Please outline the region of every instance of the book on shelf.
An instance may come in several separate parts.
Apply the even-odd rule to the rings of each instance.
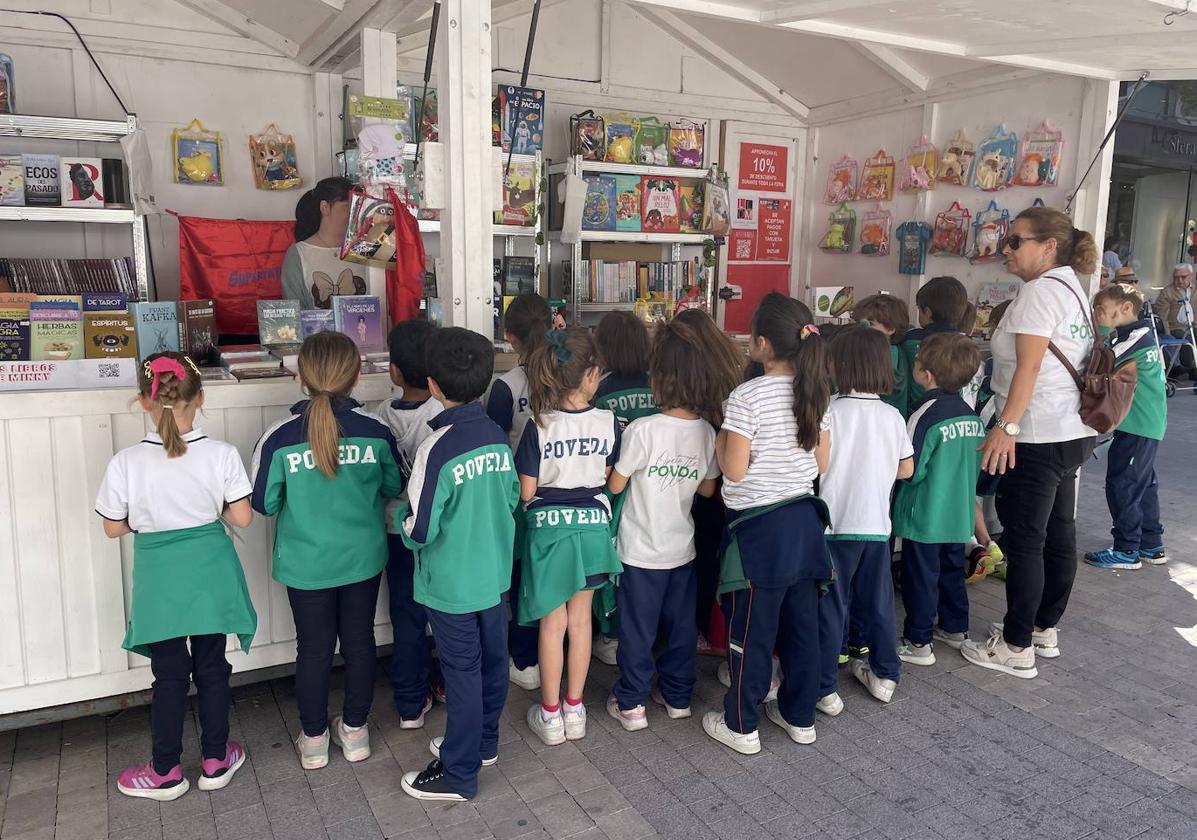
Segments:
[[[362,295],[336,296],[333,300],[334,319],[337,331],[347,335],[354,341],[360,352],[379,351],[385,348],[385,337],[383,333],[381,304],[378,296]]]
[[[84,312],[83,324],[84,358],[137,358],[136,334],[132,318],[127,312],[106,311]]]
[[[222,363],[235,360],[259,356],[266,351],[262,345],[254,343],[248,344],[238,344],[220,345],[216,348],[218,357]]]
[[[330,309],[300,310],[300,322],[301,338],[306,338],[319,332],[330,332],[335,331],[335,323],[334,312]]]
[[[0,279],[6,282],[13,292],[41,294],[95,292],[122,292],[132,301],[138,293],[132,259],[124,257],[111,259],[0,258]]]
[[[231,374],[239,381],[256,380],[280,378],[294,378],[295,374],[288,370],[279,366],[269,368],[257,368],[237,369],[231,370]]]
[[[17,154],[0,155],[0,206],[23,206],[25,202],[24,169],[22,162],[22,156]]]
[[[535,261],[534,257],[518,256],[505,256],[503,260],[503,295],[516,295],[536,292],[536,280]]]
[[[631,303],[638,299],[651,297],[676,300],[681,297],[683,291],[693,285],[696,278],[694,261],[664,262],[608,261],[593,259],[583,261],[581,265],[582,275],[576,289],[580,303]]]
[[[251,370],[273,369],[281,367],[281,360],[267,351],[261,353],[253,357],[226,360],[222,359],[222,365],[229,370],[234,372],[238,371]]]
[[[497,93],[498,106],[500,114],[501,146],[504,152],[512,151],[516,154],[532,154],[541,149],[544,138],[544,120],[545,90],[500,84]]]
[[[583,209],[581,229],[589,231],[616,231],[617,219],[617,184],[615,176],[605,175],[584,176],[586,187]]]
[[[176,303],[172,300],[158,302],[135,302],[130,306],[134,319],[138,353],[138,358],[143,360],[151,355],[162,352],[180,351]]]
[[[30,359],[36,361],[61,361],[84,358],[81,310],[68,302],[35,300],[30,303]]]
[[[643,176],[641,186],[641,225],[643,231],[668,233],[680,231],[680,182],[678,178],[658,176]]]
[[[105,201],[102,191],[103,185],[102,164],[100,158],[63,157],[59,165],[61,184],[61,202],[64,207],[103,207]]]
[[[513,160],[505,177],[503,191],[503,210],[495,214],[494,224],[521,226],[532,226],[535,220],[536,206],[536,184],[537,176],[535,161],[519,161]]]
[[[215,362],[215,341],[216,337],[215,318],[215,301],[211,299],[178,301],[177,312],[180,348],[199,366],[210,365]]]
[[[30,206],[55,207],[61,205],[60,159],[58,155],[35,154],[22,154],[25,205]]]
[[[0,308],[0,361],[15,361],[30,360],[30,324],[28,307]]]
[[[0,292],[0,307],[5,308],[20,308],[28,312],[30,302],[37,299],[37,295],[32,293],[16,292]]]
[[[283,299],[281,300],[257,300],[257,311],[260,343],[266,345],[295,343],[300,340],[300,305],[297,300]]]
[[[223,367],[211,366],[206,367],[200,367],[200,377],[201,381],[204,385],[217,384],[226,384],[238,381],[236,377],[227,369]]]
[[[83,291],[81,297],[84,312],[105,311],[113,311],[126,312],[128,308],[128,295],[123,292],[115,291]]]
[[[622,231],[637,232],[641,231],[641,180],[640,176],[624,175],[615,175],[616,195],[615,230]]]

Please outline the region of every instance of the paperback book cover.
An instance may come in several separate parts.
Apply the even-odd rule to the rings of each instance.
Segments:
[[[503,208],[502,212],[496,214],[495,224],[530,226],[534,224],[536,208],[536,167],[533,161],[512,161],[505,180]]]
[[[542,148],[544,133],[543,121],[544,117],[545,94],[544,90],[505,85],[499,85],[498,96],[501,117],[502,147],[503,151],[511,151],[517,154],[532,154]]]
[[[102,163],[98,158],[63,157],[60,164],[61,190],[62,205],[75,207],[94,206],[104,206],[105,200],[101,192],[103,184]]]
[[[600,175],[583,177],[587,186],[582,214],[582,229],[596,231],[612,231],[616,229],[616,180],[614,176]]]
[[[180,348],[199,365],[212,365],[215,361],[215,342],[216,336],[215,319],[215,301],[210,299],[178,301],[177,308]]]
[[[0,308],[0,361],[19,361],[30,360],[30,330],[29,313],[27,308]]]
[[[25,204],[29,206],[57,206],[61,205],[60,158],[55,155],[33,154],[22,154]]]
[[[681,209],[680,214],[680,228],[682,232],[691,233],[702,233],[702,220],[704,209],[704,192],[702,182],[696,183],[683,183],[680,188]]]
[[[300,303],[296,300],[286,299],[282,300],[257,300],[257,308],[259,331],[259,342],[264,345],[297,343],[300,339]]]
[[[200,374],[201,381],[205,386],[210,384],[219,383],[228,383],[238,381],[234,375],[228,370],[222,367],[200,367]]]
[[[1018,293],[1021,284],[1008,282],[983,283],[977,296],[975,331],[984,333],[989,331],[991,314],[998,305],[1013,300]]]
[[[176,306],[174,301],[163,301],[159,302],[136,302],[131,305],[135,324],[138,358],[143,359],[155,353],[180,350]]]
[[[670,177],[644,176],[642,179],[641,192],[642,201],[641,206],[642,230],[650,232],[680,232],[680,188],[679,179]]]
[[[122,292],[83,292],[82,297],[83,312],[104,311],[113,311],[128,312],[128,295]]]
[[[85,313],[83,331],[85,358],[136,358],[136,336],[132,318],[129,314],[122,312],[101,311]]]
[[[639,176],[616,175],[616,221],[615,230],[637,232],[641,230],[641,181]]]
[[[37,300],[38,296],[34,293],[12,292],[0,292],[0,308],[11,309],[17,308],[22,309],[28,312],[30,302]]]
[[[23,206],[25,202],[24,169],[22,162],[22,156],[17,154],[0,155],[0,206]]]
[[[36,298],[37,301],[44,302],[50,302],[62,304],[81,312],[83,311],[83,300],[82,295],[62,294],[39,294]]]
[[[382,309],[378,296],[354,295],[352,296],[339,296],[333,299],[336,329],[350,337],[362,352],[377,351],[385,348],[382,321]]]
[[[334,313],[331,309],[315,309],[311,310],[301,310],[300,315],[301,338],[305,338],[320,332],[329,332],[336,331]]]
[[[80,309],[64,302],[36,300],[30,303],[30,359],[36,361],[61,361],[84,358],[81,314]]]
[[[504,260],[503,294],[508,297],[526,293],[536,293],[535,261],[534,257],[518,256],[506,256]]]

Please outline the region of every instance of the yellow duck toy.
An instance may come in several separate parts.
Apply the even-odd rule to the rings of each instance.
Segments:
[[[188,180],[194,182],[205,182],[214,180],[215,174],[211,152],[195,150],[190,156],[180,157],[178,161],[181,174]]]

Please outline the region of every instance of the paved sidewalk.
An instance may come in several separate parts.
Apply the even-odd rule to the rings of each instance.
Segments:
[[[374,754],[368,762],[349,766],[335,749],[327,769],[304,773],[291,747],[297,728],[292,682],[284,679],[238,689],[232,735],[246,743],[250,758],[228,789],[210,795],[194,789],[173,804],[129,799],[114,791],[119,769],[150,755],[147,709],[0,734],[0,840],[150,840],[179,838],[277,840],[380,838],[635,840],[639,838],[852,838],[884,840],[1187,840],[1197,837],[1197,530],[1192,457],[1197,448],[1197,398],[1184,393],[1171,400],[1172,427],[1159,459],[1172,564],[1133,572],[1102,572],[1083,566],[1060,634],[1063,656],[1039,663],[1041,678],[1027,682],[971,667],[949,649],[932,668],[907,667],[893,703],[882,707],[848,677],[840,685],[847,709],[835,719],[819,718],[817,744],[800,748],[763,719],[761,755],[746,759],[705,737],[697,715],[719,705],[723,690],[713,678],[717,660],[701,657],[695,719],[672,722],[653,707],[648,731],[626,734],[602,709],[615,669],[594,663],[588,688],[589,736],[581,742],[545,749],[521,721],[532,696],[513,687],[503,719],[499,766],[482,770],[480,795],[474,803],[425,806],[399,791],[400,775],[428,763],[427,739],[443,732],[444,708],[433,709],[423,732],[402,731],[381,680],[371,721]],[[1108,525],[1101,485],[1104,463],[1087,466],[1078,528],[1082,551],[1106,545]],[[1003,612],[1004,594],[999,582],[970,586],[973,633],[979,635]],[[198,740],[193,720],[188,728],[186,773],[198,774]]]

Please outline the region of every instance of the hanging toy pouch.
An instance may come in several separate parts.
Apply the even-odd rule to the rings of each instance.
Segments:
[[[856,213],[843,202],[839,207],[828,216],[828,229],[820,241],[818,247],[822,250],[833,253],[847,253],[851,251],[855,235]]]
[[[357,137],[358,157],[358,174],[360,182],[370,186],[402,188],[404,184],[404,172],[403,155],[410,123],[410,95],[406,88],[399,87],[397,98],[371,97],[354,94],[349,97],[348,112]]]
[[[937,255],[964,257],[971,220],[971,213],[954,201],[950,208],[937,214],[933,229],[929,252],[932,256]]]
[[[255,184],[258,189],[271,190],[286,190],[302,186],[302,181],[297,166],[295,144],[292,135],[283,135],[273,122],[258,134],[249,136],[249,147],[251,155]]]
[[[1014,178],[1014,184],[1020,186],[1035,186],[1056,187],[1058,182],[1060,162],[1063,144],[1063,132],[1050,126],[1045,120],[1035,129],[1025,135],[1022,142],[1020,159]]]
[[[972,168],[976,152],[975,145],[968,137],[964,129],[958,129],[949,141],[939,158],[937,180],[942,183],[957,186],[966,187],[970,185]]]
[[[636,162],[642,165],[668,166],[668,148],[669,126],[661,124],[657,117],[649,116],[639,118],[636,123],[637,127],[635,137],[635,150]]]
[[[705,128],[702,124],[689,120],[682,120],[671,125],[669,129],[669,159],[673,166],[695,168],[701,168],[704,162]]]
[[[1008,132],[1004,124],[995,127],[989,137],[979,145],[974,166],[973,184],[978,190],[990,192],[1003,190],[1009,186],[1013,178],[1015,161],[1018,151],[1018,138],[1014,132]]]
[[[862,217],[860,238],[861,242],[860,251],[862,255],[879,257],[886,256],[890,253],[890,235],[892,223],[892,214],[878,204],[874,209],[866,212]]]
[[[16,113],[15,94],[15,76],[14,63],[12,57],[6,53],[0,53],[0,112],[9,114]]]
[[[833,206],[846,202],[855,200],[859,166],[857,159],[845,154],[831,166],[824,197],[824,203]]]
[[[623,164],[631,164],[636,161],[635,152],[635,145],[636,127],[634,121],[625,114],[607,115],[605,123],[607,140],[606,144],[605,161]]]
[[[895,234],[898,245],[899,266],[898,270],[901,275],[921,275],[925,273],[925,259],[929,242],[932,236],[931,226],[924,222],[912,220],[899,225]]]
[[[938,163],[938,151],[925,135],[920,137],[918,142],[910,147],[907,152],[900,189],[904,192],[920,192],[934,189]]]
[[[592,109],[570,116],[571,155],[578,156],[587,161],[602,161],[606,150],[606,127],[603,118],[595,114]]]
[[[399,199],[394,189],[387,186],[383,195],[373,194],[359,187],[354,187],[350,194],[349,221],[340,255],[341,259],[351,262],[385,267],[393,266],[396,261],[397,239],[396,215]]]
[[[973,223],[973,247],[968,260],[973,263],[1000,260],[1002,244],[1009,231],[1010,223],[1009,210],[999,209],[995,201],[991,200],[986,208],[978,212]]]
[[[862,173],[860,183],[856,196],[856,200],[867,201],[892,201],[894,189],[895,161],[884,149],[880,149],[870,158],[866,159]]]
[[[719,178],[713,171],[705,183],[702,225],[702,231],[713,236],[726,236],[730,230],[730,194],[726,178]]]

